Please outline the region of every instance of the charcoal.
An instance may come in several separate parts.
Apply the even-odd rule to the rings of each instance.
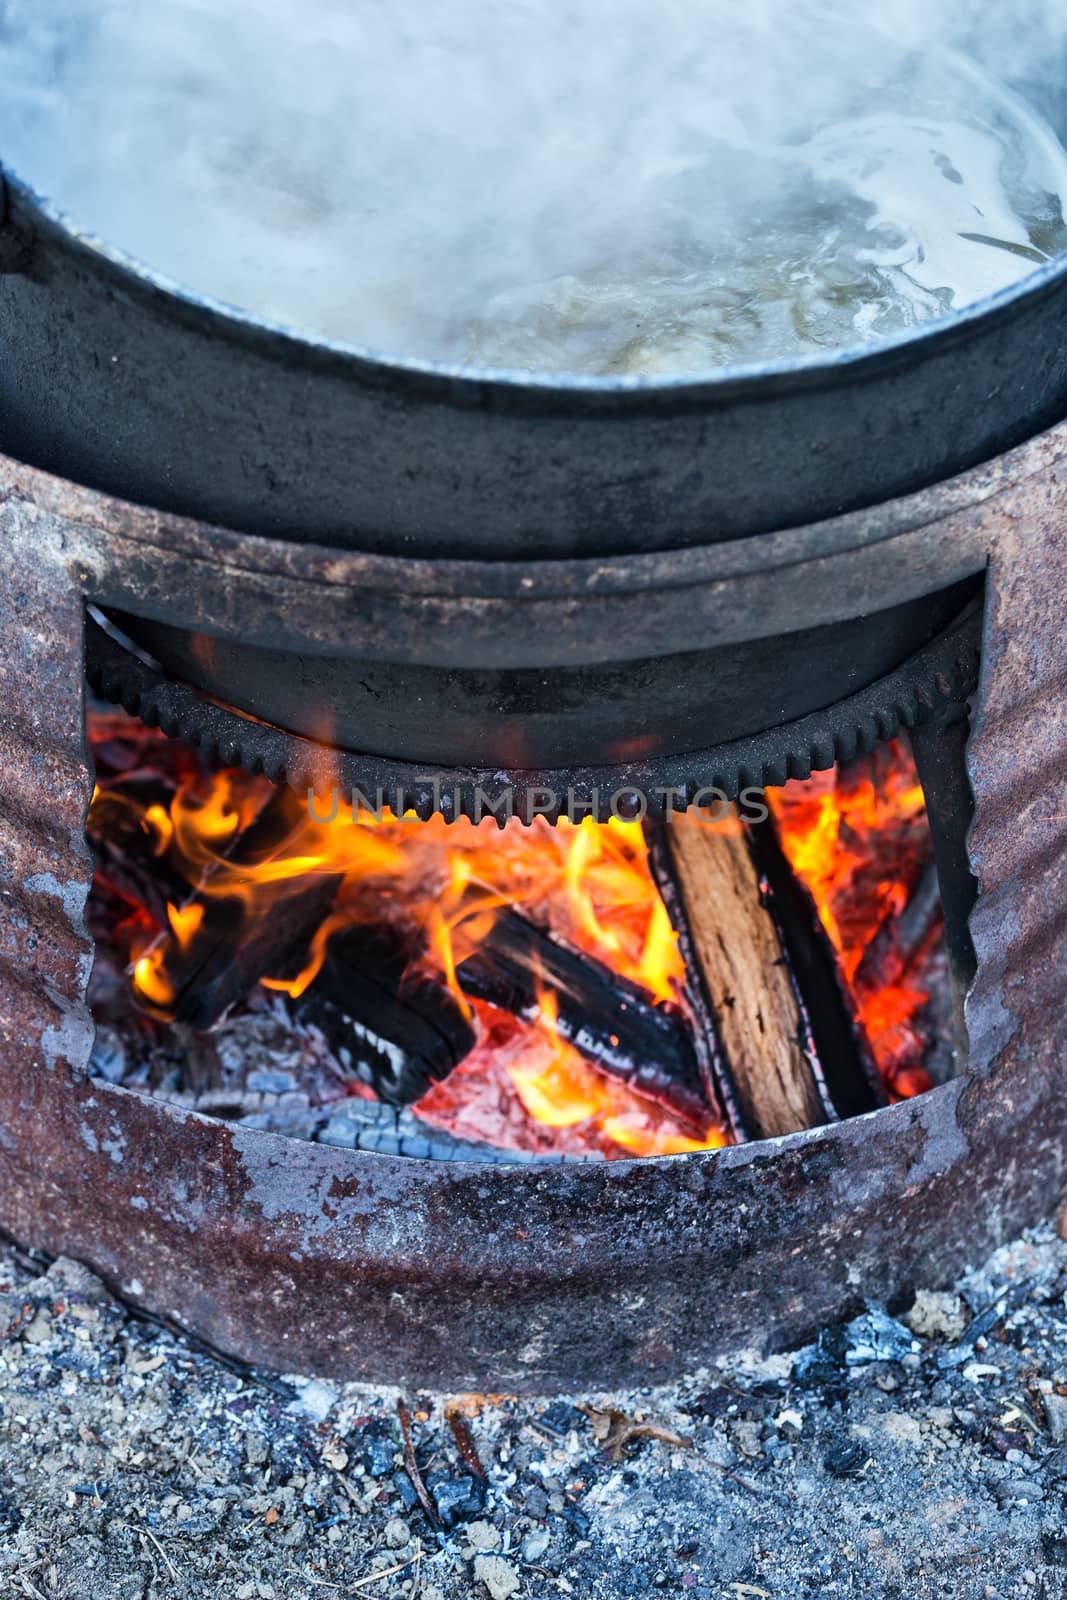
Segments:
[[[563,1164],[587,1159],[558,1152],[537,1152],[499,1148],[483,1144],[467,1143],[417,1118],[410,1110],[391,1107],[377,1101],[353,1098],[343,1102],[332,1111],[326,1124],[316,1132],[318,1142],[339,1147],[413,1158],[467,1162],[482,1162],[499,1165],[518,1165],[534,1163]]]
[[[461,963],[456,976],[462,991],[532,1023],[540,1017],[542,992],[554,996],[559,1034],[600,1069],[702,1134],[712,1119],[687,1022],[679,1010],[653,1004],[644,993],[590,957],[556,941],[514,911],[499,915],[478,951]],[[454,1069],[474,1045],[475,1033],[460,1004],[442,980],[422,970],[410,945],[388,928],[354,927],[332,939],[321,971],[300,1002],[302,1016],[318,1025],[351,1075],[370,1085],[381,1100],[396,1106],[412,1104]]]
[[[853,1476],[861,1472],[870,1460],[870,1449],[866,1444],[849,1437],[843,1437],[834,1443],[824,1457],[823,1465],[830,1474],[837,1477]]]
[[[1002,1294],[973,1319],[960,1339],[939,1356],[940,1365],[945,1368],[952,1368],[963,1365],[973,1356],[977,1342],[980,1338],[988,1337],[1016,1305],[1034,1289],[1037,1275],[1010,1286],[1006,1286]]]
[[[847,1339],[845,1325],[838,1324],[821,1331],[815,1343],[799,1353],[793,1367],[793,1381],[802,1388],[818,1391],[827,1399],[846,1399],[849,1388],[846,1357]]]
[[[146,782],[136,785],[123,780],[99,791],[90,810],[86,831],[94,856],[94,869],[98,880],[129,905],[142,907],[161,928],[166,926],[168,904],[181,904],[189,895],[189,885],[172,864],[166,853],[159,854],[154,834],[141,819],[144,810],[153,804],[168,805],[173,791],[160,782],[150,785]]]
[[[859,995],[871,994],[900,981],[902,975],[909,971],[941,919],[940,893],[935,864],[930,862],[915,885],[903,910],[888,916],[866,949],[855,974],[855,989]]]
[[[888,1315],[884,1308],[872,1302],[863,1314],[849,1322],[845,1328],[846,1343],[844,1360],[848,1366],[864,1365],[876,1362],[899,1361],[912,1351],[914,1339],[910,1330],[896,1319]]]
[[[435,1473],[427,1477],[426,1486],[434,1500],[441,1523],[446,1530],[450,1530],[480,1514],[485,1509],[488,1493],[486,1483],[472,1475]]]
[[[268,1069],[256,1069],[248,1073],[246,1080],[246,1088],[252,1092],[275,1094],[283,1094],[297,1089],[297,1080],[293,1072]]]
[[[331,939],[321,971],[300,1001],[301,1015],[319,1026],[348,1072],[373,1088],[378,1097],[390,1105],[403,1106],[420,1099],[434,1083],[444,1080],[475,1045],[476,1033],[460,1002],[443,983],[412,968],[412,950],[396,935],[383,928],[355,926]]]
[[[564,1401],[555,1401],[539,1414],[537,1420],[539,1425],[561,1435],[565,1435],[572,1429],[581,1427],[585,1420],[582,1413],[574,1406]]]
[[[359,1438],[362,1465],[368,1476],[379,1478],[392,1471],[398,1447],[393,1429],[386,1424],[370,1424],[364,1428]]]

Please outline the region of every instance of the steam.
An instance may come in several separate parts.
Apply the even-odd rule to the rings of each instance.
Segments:
[[[877,30],[831,0],[256,0],[0,0],[0,160],[87,228],[183,285],[283,324],[388,351],[465,362],[598,371],[675,371],[882,338],[1012,282],[1064,243],[1059,199],[1067,192],[1067,158],[1043,125],[939,52],[956,43],[1051,114],[1057,61],[1067,84],[1067,16],[1053,0],[1023,0],[993,13],[979,0],[882,0]]]

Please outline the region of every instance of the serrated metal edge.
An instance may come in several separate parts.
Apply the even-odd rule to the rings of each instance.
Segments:
[[[981,606],[976,600],[944,631],[912,659],[881,680],[826,709],[764,733],[707,750],[626,767],[507,772],[447,768],[429,774],[424,767],[327,747],[248,717],[205,696],[150,665],[89,617],[87,621],[87,678],[96,692],[151,726],[198,749],[211,766],[239,766],[305,793],[311,791],[348,808],[356,791],[376,807],[380,793],[387,805],[399,798],[423,820],[436,814],[451,822],[461,816],[479,820],[488,813],[478,794],[513,793],[513,814],[527,822],[533,813],[553,821],[576,810],[602,821],[627,812],[626,795],[643,796],[650,810],[682,797],[688,807],[709,790],[735,801],[744,791],[778,787],[866,752],[943,708],[965,702],[976,689],[980,662]],[[531,811],[531,797],[549,790],[556,799]]]

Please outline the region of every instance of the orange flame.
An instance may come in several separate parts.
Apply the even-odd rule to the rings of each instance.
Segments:
[[[685,974],[677,940],[649,869],[641,824],[621,821],[523,825],[512,821],[501,833],[492,817],[477,825],[462,819],[449,825],[439,816],[413,827],[414,813],[404,818],[343,810],[330,821],[315,820],[330,808],[302,809],[280,843],[252,861],[227,855],[275,791],[268,782],[234,770],[180,784],[168,808],[152,805],[141,817],[155,848],[198,894],[187,906],[168,906],[168,928],[134,956],[131,972],[134,991],[147,1010],[165,1017],[177,999],[171,968],[191,948],[203,927],[205,901],[233,901],[246,927],[260,917],[285,915],[285,899],[318,873],[340,880],[333,908],[317,930],[299,974],[270,976],[263,986],[298,998],[313,983],[336,932],[384,917],[423,930],[426,961],[438,971],[470,1016],[476,1014],[458,979],[458,967],[484,940],[501,908],[515,906],[647,991],[655,1002],[676,999]],[[527,1044],[507,1069],[526,1114],[546,1128],[597,1128],[617,1152],[656,1153],[715,1147],[724,1141],[718,1128],[700,1140],[597,1071],[557,1033],[554,995],[543,995],[539,1021],[524,1026]]]
[[[184,766],[170,803],[145,806],[103,787],[94,793],[93,812],[118,804],[148,833],[151,848],[198,898],[167,909],[168,928],[131,946],[132,986],[147,1010],[166,1017],[177,999],[171,967],[201,936],[206,902],[231,901],[244,924],[285,915],[286,900],[319,873],[339,880],[332,910],[317,929],[299,973],[271,975],[264,986],[297,998],[315,981],[333,937],[346,928],[385,920],[422,933],[423,960],[450,986],[483,1037],[495,1030],[507,1045],[491,1056],[477,1045],[471,1059],[536,1124],[611,1153],[662,1154],[721,1146],[725,1135],[714,1126],[698,1137],[589,1064],[558,1031],[555,995],[542,993],[538,1021],[524,1024],[464,995],[459,975],[462,962],[482,944],[502,907],[513,907],[663,1002],[677,1000],[686,975],[678,941],[650,870],[640,822],[510,823],[427,820],[342,810],[331,820],[298,804],[284,836],[250,860],[242,858],[240,840],[276,793],[269,781],[234,770],[208,776]],[[771,797],[786,853],[811,890],[848,982],[853,985],[865,947],[888,915],[905,905],[921,855],[915,831],[924,825],[923,796],[909,759],[895,746],[884,783],[862,768],[791,785]],[[898,983],[856,1001],[879,1064],[898,1095],[924,1087],[914,1018],[928,998],[911,973]],[[474,1069],[464,1066],[420,1101],[420,1115],[447,1127],[461,1096],[474,1094]],[[880,840],[895,840],[896,849],[878,849]]]
[[[609,1140],[625,1149],[644,1156],[682,1153],[725,1146],[726,1138],[719,1128],[711,1128],[702,1140],[662,1124],[650,1127],[648,1111],[637,1106],[623,1088],[595,1071],[558,1032],[558,1000],[548,989],[539,995],[539,1028],[548,1048],[548,1059],[525,1058],[509,1065],[508,1071],[526,1111],[535,1121],[557,1130],[585,1123],[596,1125]]]

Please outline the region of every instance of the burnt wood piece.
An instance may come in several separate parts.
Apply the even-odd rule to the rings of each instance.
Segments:
[[[153,802],[167,808],[174,789],[160,780],[153,789],[139,782],[132,786],[121,780],[98,790],[90,809],[86,831],[93,851],[95,871],[127,903],[141,907],[163,928],[167,923],[167,903],[180,904],[189,894],[189,883],[175,869],[164,852],[158,854],[150,827],[140,819]]]
[[[690,812],[676,812],[648,829],[651,865],[683,954],[687,972],[686,995],[702,1045],[702,1062],[734,1120],[737,1136],[754,1140],[823,1125],[836,1117],[784,949],[781,933],[763,894],[744,828],[733,807],[729,815],[714,824]]]
[[[849,1118],[889,1104],[889,1097],[842,974],[837,953],[823,925],[812,894],[794,871],[782,846],[772,818],[745,827],[748,844],[759,878],[760,897],[777,927],[785,966],[794,986],[801,1021],[803,1049],[820,1068],[830,1102],[839,1118]]]
[[[380,1101],[400,1107],[419,1100],[435,1082],[443,1081],[474,1047],[477,1034],[462,1005],[442,981],[411,966],[412,949],[390,930],[375,926],[354,926],[330,938],[322,969],[298,1003],[301,1016],[319,1026],[346,1069],[373,1088]]]
[[[203,917],[184,949],[171,931],[163,935],[164,971],[176,994],[168,1010],[169,1019],[199,1029],[211,1028],[232,1005],[245,998],[261,978],[296,975],[311,939],[329,911],[342,879],[337,874],[314,874],[281,888],[270,912],[248,921],[240,896],[211,893],[209,879],[183,902],[182,911],[199,904]],[[272,793],[259,813],[225,853],[226,870],[250,869],[272,858],[306,814],[301,799],[282,786]]]
[[[703,1135],[718,1112],[703,1079],[692,1034],[681,1010],[653,1003],[647,995],[591,957],[559,942],[510,909],[498,917],[479,949],[460,964],[456,975],[464,991],[532,1023],[542,1018],[541,994],[552,994],[556,1008],[556,1026],[561,1037],[607,1075],[624,1082],[631,1091],[668,1110],[695,1131]]]
[[[942,909],[936,864],[932,860],[923,871],[911,892],[907,903],[900,913],[888,915],[867,946],[855,974],[854,989],[858,996],[867,996],[901,980],[919,958],[942,919]]]

